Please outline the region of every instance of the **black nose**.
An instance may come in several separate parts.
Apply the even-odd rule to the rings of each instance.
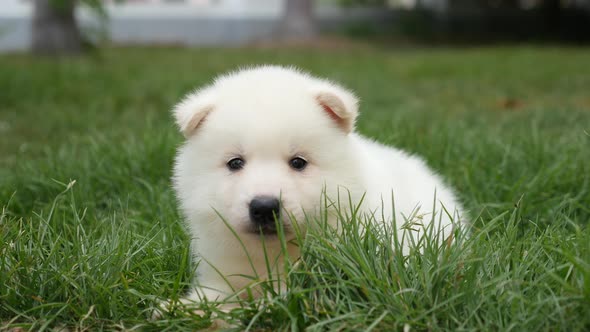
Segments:
[[[274,197],[268,196],[257,196],[250,202],[249,207],[249,215],[252,222],[256,225],[262,227],[268,227],[273,228],[275,225],[275,215],[278,219],[280,212],[280,203],[278,199]]]

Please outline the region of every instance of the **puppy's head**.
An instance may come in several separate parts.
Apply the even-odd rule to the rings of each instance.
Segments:
[[[210,85],[190,94],[174,108],[174,115],[179,128],[186,138],[186,144],[179,150],[174,171],[174,183],[181,206],[190,224],[199,228],[223,226],[222,217],[240,234],[276,233],[275,219],[282,223],[288,233],[295,220],[300,221],[310,214],[317,213],[323,189],[334,185],[346,185],[355,181],[357,165],[348,136],[353,130],[357,112],[357,99],[352,93],[339,86],[325,80],[315,78],[293,69],[270,66],[263,66],[234,72],[218,78]]]

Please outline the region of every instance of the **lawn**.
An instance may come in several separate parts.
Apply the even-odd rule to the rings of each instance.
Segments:
[[[270,294],[264,302],[248,302],[226,316],[238,329],[269,330],[448,330],[581,331],[590,329],[590,65],[590,49],[521,46],[465,49],[392,49],[354,47],[349,50],[263,49],[186,49],[146,48],[108,49],[88,57],[54,60],[18,55],[0,55],[0,330],[127,330],[192,330],[208,326],[212,320],[179,310],[165,315],[159,320],[147,319],[158,298],[179,298],[186,290],[195,269],[187,247],[189,242],[170,187],[171,164],[175,149],[183,139],[174,126],[169,110],[180,97],[193,88],[210,81],[216,74],[241,66],[265,63],[296,65],[320,76],[328,77],[356,91],[362,101],[358,130],[365,135],[423,156],[458,191],[473,220],[471,237],[403,257],[375,233],[361,239],[353,234],[312,234],[302,245],[304,256],[286,277],[290,288],[286,294]]]

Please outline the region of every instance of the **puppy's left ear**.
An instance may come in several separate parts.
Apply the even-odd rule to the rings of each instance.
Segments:
[[[177,124],[180,130],[184,135],[187,138],[194,134],[205,119],[206,116],[214,109],[215,97],[211,87],[209,87],[189,94],[173,108],[173,113]]]
[[[357,115],[358,115],[358,99],[353,93],[337,85],[327,82],[321,82],[323,83],[316,87],[314,92],[316,100],[326,113],[336,124],[336,125],[346,133],[353,131]]]

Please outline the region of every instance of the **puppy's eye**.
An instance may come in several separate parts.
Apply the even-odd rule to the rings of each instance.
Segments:
[[[291,168],[298,171],[302,171],[306,167],[308,162],[304,159],[300,157],[295,157],[289,161],[289,164]]]
[[[230,160],[229,160],[226,165],[230,171],[237,171],[243,168],[245,164],[245,161],[241,158],[234,158]]]

